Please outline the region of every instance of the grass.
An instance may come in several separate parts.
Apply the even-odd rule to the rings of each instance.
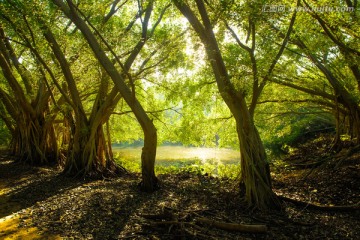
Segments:
[[[155,170],[156,174],[169,173],[176,173],[185,171],[203,174],[207,173],[214,176],[234,178],[238,175],[239,165],[240,159],[238,151],[230,149],[210,148],[187,147],[179,146],[160,146],[157,150],[157,156],[155,166]],[[125,147],[127,148],[114,147],[113,150],[116,157],[119,163],[128,170],[134,172],[140,172],[141,166],[141,147]]]

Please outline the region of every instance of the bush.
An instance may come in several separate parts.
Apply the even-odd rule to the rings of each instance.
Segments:
[[[288,147],[290,147],[305,141],[309,139],[315,138],[319,133],[327,133],[335,131],[335,125],[334,120],[332,115],[328,114],[313,115],[305,114],[307,109],[303,109],[304,115],[299,114],[287,116],[278,121],[270,122],[265,126],[259,126],[265,148],[269,151],[267,152],[274,155],[279,155],[284,153],[288,153]]]

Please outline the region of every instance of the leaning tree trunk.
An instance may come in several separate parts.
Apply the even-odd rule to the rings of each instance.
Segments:
[[[337,77],[333,74],[329,68],[325,65],[311,52],[307,46],[301,39],[297,38],[295,44],[300,47],[309,58],[315,65],[324,75],[327,79],[330,84],[333,88],[336,96],[339,99],[336,99],[337,102],[342,104],[349,112],[349,119],[353,124],[353,128],[350,129],[354,137],[356,137],[357,144],[360,144],[360,108],[355,96],[350,92],[348,90]]]
[[[64,172],[70,175],[104,176],[113,175],[119,172],[120,168],[116,166],[114,159],[110,159],[105,156],[106,143],[104,137],[103,124],[108,117],[107,110],[117,103],[117,91],[113,91],[107,95],[107,85],[102,81],[98,94],[91,113],[88,118],[86,114],[72,73],[68,62],[65,56],[50,29],[43,25],[44,35],[47,41],[49,42],[54,54],[60,65],[64,75],[67,85],[64,85],[62,91],[65,99],[67,90],[70,94],[71,99],[68,100],[73,110],[71,114],[70,110],[65,112],[65,118],[70,123],[72,136],[69,143],[68,154],[64,169]],[[107,97],[108,101],[104,101]]]
[[[87,24],[79,15],[76,8],[71,0],[67,0],[68,6],[63,1],[57,0],[53,0],[53,3],[59,7],[64,13],[79,29],[88,43],[99,62],[113,81],[118,90],[135,115],[144,132],[144,146],[142,152],[142,163],[144,164],[142,167],[142,179],[141,186],[144,191],[152,192],[158,187],[157,183],[158,181],[155,175],[153,166],[155,165],[156,150],[157,142],[157,137],[156,129],[152,121],[148,116],[135,95],[135,92],[132,92],[125,82],[123,75],[119,72],[112,62],[108,57],[93,33]]]
[[[230,79],[223,58],[213,31],[212,26],[203,1],[201,0],[196,0],[196,4],[200,14],[201,21],[191,9],[190,7],[180,0],[173,0],[176,6],[188,20],[200,38],[205,47],[207,55],[213,70],[218,88],[221,95],[235,119],[240,147],[241,163],[241,176],[240,183],[245,199],[249,205],[263,209],[275,207],[279,206],[276,196],[272,191],[271,186],[269,166],[267,162],[264,148],[258,132],[255,126],[251,115],[246,103],[244,94],[240,91],[236,90]]]

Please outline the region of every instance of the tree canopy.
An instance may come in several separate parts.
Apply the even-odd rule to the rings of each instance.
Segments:
[[[318,131],[334,131],[333,149],[340,151],[344,134],[360,143],[360,66],[359,15],[357,1],[343,1],[337,2],[302,0],[292,1],[258,2],[251,1],[165,0],[104,0],[100,1],[66,0],[39,1],[1,0],[0,8],[0,144],[7,144],[20,161],[36,164],[56,163],[62,166],[66,174],[86,176],[114,176],[125,170],[116,163],[112,151],[112,142],[143,140],[141,188],[146,191],[155,191],[159,186],[154,170],[157,146],[166,141],[196,146],[229,147],[238,149],[241,159],[240,188],[248,204],[260,208],[278,207],[278,201],[272,190],[268,153],[278,153],[302,136]]]

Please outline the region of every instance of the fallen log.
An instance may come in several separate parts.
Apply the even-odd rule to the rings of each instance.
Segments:
[[[267,230],[267,226],[265,225],[250,225],[244,224],[228,223],[216,221],[206,218],[196,218],[195,221],[201,223],[207,224],[214,227],[224,230],[231,231],[235,231],[251,233],[265,233]]]

